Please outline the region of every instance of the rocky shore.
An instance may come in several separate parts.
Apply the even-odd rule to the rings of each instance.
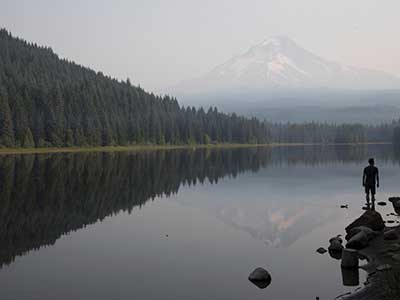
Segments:
[[[367,272],[368,276],[363,288],[358,290],[354,293],[337,297],[336,299],[349,300],[389,300],[400,299],[400,226],[387,227],[379,213],[373,210],[367,210],[364,214],[357,219],[346,228],[347,233],[346,238],[347,242],[346,249],[354,249],[357,259],[366,259],[367,262],[359,267]],[[392,202],[396,215],[400,215],[400,198],[390,198],[389,201]],[[358,273],[358,267],[356,266],[352,268]],[[346,272],[351,271],[351,267],[344,270]],[[343,262],[344,255],[342,255],[342,268]]]

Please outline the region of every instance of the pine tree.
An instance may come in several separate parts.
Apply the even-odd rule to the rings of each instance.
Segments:
[[[9,106],[8,99],[6,92],[0,86],[0,146],[7,147],[13,147],[14,145],[14,133],[12,120],[11,111]]]
[[[30,129],[28,128],[27,127],[24,131],[22,142],[22,145],[20,145],[24,148],[31,148],[35,147],[35,143],[34,142],[32,133]]]

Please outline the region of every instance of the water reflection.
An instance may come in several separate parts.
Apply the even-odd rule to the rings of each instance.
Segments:
[[[32,249],[36,249],[44,245],[52,245],[62,234],[79,229],[120,211],[131,211],[133,207],[145,205],[146,201],[162,195],[168,196],[177,192],[181,185],[193,185],[207,181],[215,183],[224,176],[234,176],[249,169],[255,172],[260,168],[267,165],[270,158],[270,151],[266,149],[256,149],[252,151],[231,150],[227,151],[162,151],[143,153],[114,153],[27,155],[5,156],[0,157],[0,242],[0,266],[11,263],[17,255],[22,255]]]
[[[373,149],[364,147],[303,147],[267,148],[212,150],[207,149],[162,151],[137,153],[96,153],[0,156],[0,242],[0,267],[12,263],[16,257],[46,245],[53,245],[61,235],[77,230],[121,211],[131,211],[135,207],[140,207],[150,200],[158,196],[168,196],[178,192],[180,186],[201,184],[205,182],[218,183],[219,179],[227,176],[234,177],[246,171],[257,172],[270,167],[284,165],[298,165],[311,166],[342,162],[364,162]],[[303,203],[294,204],[283,209],[278,204],[275,208],[272,201],[268,212],[257,211],[257,205],[246,211],[232,207],[225,207],[216,211],[217,216],[232,226],[243,229],[256,238],[274,246],[289,245],[300,236],[321,224],[335,218],[335,213],[322,213],[319,207],[305,209]],[[392,147],[380,147],[375,156],[378,161],[398,160],[399,156],[394,155]],[[245,220],[256,222],[254,226]],[[318,213],[319,217],[308,217]]]
[[[343,268],[342,266],[341,270],[343,283],[344,286],[359,286],[360,282],[359,277],[359,268]]]

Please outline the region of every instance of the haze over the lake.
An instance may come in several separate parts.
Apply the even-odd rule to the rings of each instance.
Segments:
[[[156,1],[115,1],[75,0],[65,1],[43,0],[38,1],[18,0],[0,0],[0,27],[5,27],[16,35],[39,44],[51,46],[55,52],[64,57],[121,79],[130,78],[132,82],[152,91],[159,91],[180,81],[201,75],[230,58],[246,51],[250,47],[271,36],[285,34],[312,52],[340,63],[385,71],[400,76],[400,41],[398,37],[400,3],[396,1],[358,0],[322,1],[314,0],[292,1],[287,0],[273,1],[190,1],[186,0]]]

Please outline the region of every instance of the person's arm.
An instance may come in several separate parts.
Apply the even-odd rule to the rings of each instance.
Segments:
[[[362,182],[362,186],[365,186],[366,170],[364,169],[363,173]]]
[[[376,169],[376,174],[377,186],[379,189],[379,171],[377,167]]]

